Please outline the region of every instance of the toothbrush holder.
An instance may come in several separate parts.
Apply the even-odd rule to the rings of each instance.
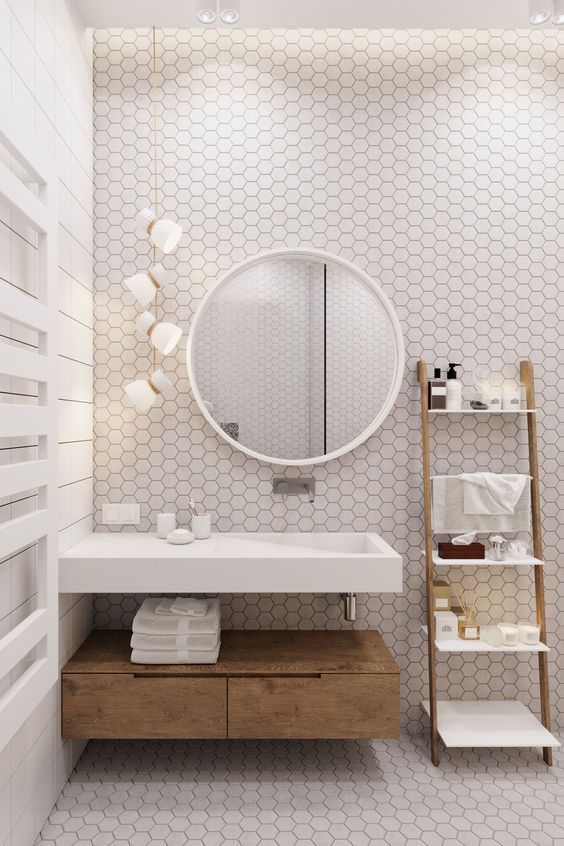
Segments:
[[[209,539],[211,532],[211,519],[209,514],[197,515],[192,515],[191,526],[195,539]]]

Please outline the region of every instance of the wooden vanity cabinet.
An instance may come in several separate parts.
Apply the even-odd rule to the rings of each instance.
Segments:
[[[342,739],[399,737],[399,715],[400,709],[399,668],[376,631],[329,631],[224,631],[218,664],[212,665],[135,665],[130,663],[129,632],[94,631],[62,670],[62,733],[65,738],[159,739],[169,738]]]

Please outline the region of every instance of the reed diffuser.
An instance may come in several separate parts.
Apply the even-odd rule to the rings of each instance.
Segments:
[[[458,622],[458,634],[461,639],[470,640],[480,640],[480,627],[477,621],[477,595],[476,591],[460,591],[458,586],[454,586],[457,599],[463,613]]]

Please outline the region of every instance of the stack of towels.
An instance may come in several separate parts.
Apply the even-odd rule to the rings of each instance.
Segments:
[[[131,642],[132,652],[131,659],[132,663],[145,664],[211,664],[217,662],[220,645],[220,605],[218,599],[201,600],[185,597],[175,598],[149,598],[145,600],[134,618]]]

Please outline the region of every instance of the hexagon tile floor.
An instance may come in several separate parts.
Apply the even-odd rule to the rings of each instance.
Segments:
[[[444,755],[440,769],[432,767],[425,739],[404,736],[400,741],[292,741],[90,742],[35,846],[86,846],[182,846],[189,843],[207,846],[365,846],[372,844],[443,846],[532,846],[552,846],[564,843],[564,753],[557,749],[554,767],[547,769],[537,751],[456,750]]]

